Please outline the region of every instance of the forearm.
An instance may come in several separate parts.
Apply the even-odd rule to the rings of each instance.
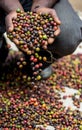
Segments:
[[[50,8],[59,0],[33,0],[32,10],[33,10],[38,7],[46,7]]]
[[[8,13],[12,11],[18,10],[16,9],[19,8],[22,10],[23,10],[23,8],[19,1],[20,0],[0,0],[0,7],[2,8]]]

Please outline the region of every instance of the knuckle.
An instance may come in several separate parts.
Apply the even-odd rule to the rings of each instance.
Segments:
[[[55,10],[51,10],[50,13],[53,17],[56,17],[57,16]]]

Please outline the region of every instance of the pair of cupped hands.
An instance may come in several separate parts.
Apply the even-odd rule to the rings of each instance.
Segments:
[[[58,27],[57,30],[56,30],[54,35],[57,36],[60,34],[60,26],[59,26],[61,23],[61,22],[58,17],[55,10],[50,8],[42,7],[40,7],[35,10],[37,11],[31,10],[37,13],[47,14],[51,14],[51,15],[54,19],[58,26]],[[17,14],[16,11],[12,11],[6,16],[5,21],[6,27],[6,31],[9,32],[13,31],[14,27],[13,29],[13,25],[12,20],[17,18]]]

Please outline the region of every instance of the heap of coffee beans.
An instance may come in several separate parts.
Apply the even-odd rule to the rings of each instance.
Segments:
[[[5,74],[6,72],[4,67],[3,72],[2,80],[0,80],[0,129],[3,130],[45,130],[48,128],[36,128],[36,126],[41,125],[45,127],[49,125],[53,126],[55,130],[82,130],[82,111],[81,107],[82,99],[82,54],[76,54],[78,55],[73,55],[64,57],[59,60],[55,63],[53,65],[53,75],[48,79],[35,82],[30,82],[30,85],[28,85],[28,80],[25,75],[21,74],[17,67],[12,69],[12,64],[10,69],[9,66],[6,66],[7,70],[7,74]],[[76,91],[68,94],[66,91],[65,86],[69,87],[67,88],[72,88],[72,90],[70,89],[71,92],[74,88],[74,90],[78,90]],[[69,107],[68,108],[64,106],[63,101],[67,102],[66,98],[70,101],[72,101],[68,104],[65,105]],[[8,61],[12,58],[13,62],[14,60],[13,53],[9,57]],[[18,59],[18,53],[15,53],[15,54]],[[74,106],[72,107],[71,105],[73,101]],[[23,76],[23,80],[19,79]],[[63,92],[64,96],[62,94],[61,96],[61,92]],[[8,70],[13,69],[12,70],[8,72]],[[2,70],[0,67],[1,71],[0,72],[2,72]],[[63,100],[62,101],[62,96],[63,96]],[[6,76],[6,80],[4,79]],[[22,58],[21,61],[23,60]]]
[[[17,10],[17,18],[12,20],[14,21],[13,22],[14,30],[9,32],[7,35],[9,39],[15,43],[19,49],[20,50],[25,54],[27,61],[26,59],[25,64],[28,64],[29,62],[30,68],[32,75],[31,74],[32,79],[39,80],[41,79],[41,75],[40,74],[43,68],[44,64],[50,63],[52,62],[51,60],[52,58],[50,52],[48,50],[48,46],[50,46],[54,41],[55,36],[55,32],[58,28],[58,26],[56,22],[54,20],[50,14],[39,14],[32,12],[23,12],[19,10]],[[24,66],[20,66],[21,68]]]

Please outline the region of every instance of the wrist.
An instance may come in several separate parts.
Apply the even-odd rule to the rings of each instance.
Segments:
[[[33,6],[31,10],[34,12],[37,12],[38,9],[46,6],[42,6],[38,4],[34,6]]]
[[[1,0],[0,2],[0,6],[6,13],[10,13],[12,11],[16,11],[19,7],[20,9],[20,10],[24,11],[22,6],[19,1],[20,0],[13,0],[15,1],[11,0]]]
[[[40,0],[33,0],[33,2],[32,9],[30,10],[34,11],[41,7],[45,7],[50,8],[59,0],[46,0],[48,1]]]

